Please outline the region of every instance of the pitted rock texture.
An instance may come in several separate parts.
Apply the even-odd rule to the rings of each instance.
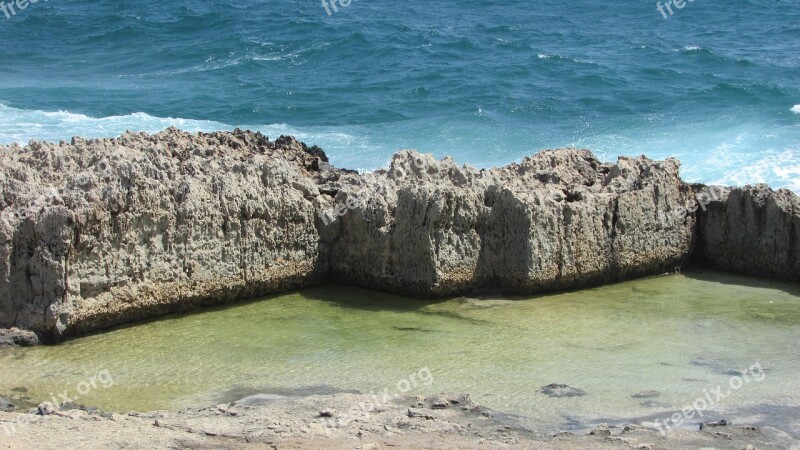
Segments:
[[[308,149],[290,138],[271,142],[261,135],[241,132],[191,135],[170,129],[155,136],[129,133],[117,139],[91,140],[74,139],[71,145],[32,143],[23,149],[15,146],[0,148],[0,289],[0,323],[26,328],[56,338],[186,309],[203,304],[220,303],[319,282],[325,274],[312,201],[316,194],[314,178],[308,174],[322,162],[316,149]]]
[[[568,149],[543,152],[507,167],[488,170],[457,166],[450,157],[438,162],[432,156],[406,151],[396,154],[389,170],[366,175],[346,174],[324,191],[337,191],[336,198],[321,201],[323,211],[335,210],[335,204],[345,204],[353,196],[355,207],[330,224],[326,219],[320,226],[323,241],[331,247],[329,266],[332,279],[417,296],[444,296],[489,286],[511,293],[525,293],[565,289],[675,270],[683,264],[692,251],[694,215],[685,216],[680,222],[666,223],[662,218],[694,197],[692,191],[679,180],[677,160],[653,161],[643,158],[621,158],[617,164],[602,164],[589,151]]]
[[[739,188],[713,188],[714,195],[709,197],[710,202],[706,207],[698,210],[698,244],[695,256],[698,260],[720,269],[738,273],[800,282],[800,199],[790,190],[774,191],[764,184]]]
[[[118,138],[0,147],[0,326],[26,328],[56,339],[204,305],[224,303],[327,281],[352,284],[422,297],[450,295],[490,287],[514,294],[565,289],[673,271],[689,259],[694,245],[695,213],[668,222],[662,219],[694,199],[694,190],[679,179],[677,160],[653,161],[646,158],[620,158],[616,164],[601,163],[588,150],[548,150],[506,167],[481,170],[409,151],[396,154],[389,169],[363,174],[331,167],[324,153],[284,136],[274,142],[257,133],[242,131],[192,134],[170,129],[155,135],[127,133]]]
[[[10,329],[0,329],[0,348],[5,347],[23,347],[36,346],[40,343],[39,338],[34,332],[15,328]],[[0,397],[0,410],[3,410],[3,404],[2,397]]]

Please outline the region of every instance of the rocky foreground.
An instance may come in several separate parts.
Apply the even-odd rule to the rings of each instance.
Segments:
[[[127,133],[118,138],[0,147],[0,326],[31,330],[52,341],[125,323],[211,304],[225,303],[324,282],[346,283],[420,297],[447,296],[486,288],[508,293],[530,293],[573,288],[674,271],[693,259],[731,271],[792,280],[800,275],[800,209],[796,195],[762,186],[733,189],[690,185],[679,179],[679,161],[621,157],[616,164],[600,162],[587,150],[545,151],[506,167],[480,170],[407,150],[395,155],[389,169],[363,174],[332,167],[323,151],[284,136],[273,142],[261,134],[242,131],[192,134],[170,129],[155,135]]]
[[[122,415],[72,410],[50,411],[43,415],[0,413],[0,447],[11,449],[115,448],[226,449],[248,448],[259,449],[373,449],[396,448],[479,449],[490,448],[595,449],[671,449],[706,448],[739,450],[758,449],[796,448],[797,443],[784,433],[768,427],[762,428],[718,424],[704,425],[702,430],[672,430],[662,435],[656,430],[638,425],[614,426],[601,425],[578,433],[537,433],[516,425],[510,418],[495,417],[495,413],[476,404],[467,395],[444,395],[429,397],[398,396],[384,402],[376,402],[374,396],[351,394],[287,398],[265,395],[249,397],[234,403],[196,410],[176,412],[131,413]]]

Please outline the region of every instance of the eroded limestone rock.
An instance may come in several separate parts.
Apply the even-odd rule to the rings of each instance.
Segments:
[[[424,297],[451,295],[489,286],[510,293],[530,293],[578,287],[673,271],[689,259],[694,243],[695,213],[664,221],[666,217],[694,198],[695,191],[679,179],[677,160],[655,161],[644,158],[620,158],[616,164],[601,163],[589,151],[569,149],[543,152],[506,167],[480,170],[407,150],[395,155],[389,169],[363,174],[331,167],[324,153],[285,136],[273,142],[260,134],[242,131],[192,134],[170,129],[155,135],[128,132],[118,138],[0,147],[0,326],[19,326],[56,339],[204,305],[231,302],[326,281],[344,283]]]

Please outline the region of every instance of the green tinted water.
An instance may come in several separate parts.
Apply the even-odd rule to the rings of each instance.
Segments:
[[[760,382],[755,376],[712,408],[726,414],[769,414],[800,407],[800,287],[706,272],[690,272],[563,294],[523,299],[485,299],[461,298],[432,303],[340,286],[319,287],[250,303],[136,325],[50,347],[0,350],[0,393],[31,397],[32,402],[45,401],[67,390],[69,398],[110,411],[170,409],[218,404],[256,393],[321,393],[348,390],[398,392],[397,383],[427,366],[434,378],[430,386],[418,382],[412,393],[468,392],[481,404],[522,417],[531,424],[561,428],[605,418],[659,417],[684,407],[720,384],[727,390],[733,373],[759,362],[766,374]],[[538,391],[549,383],[564,383],[587,391],[586,397],[549,398]],[[92,389],[90,378],[104,371],[114,379],[111,388],[97,381]],[[655,397],[631,398],[632,393],[658,391]]]

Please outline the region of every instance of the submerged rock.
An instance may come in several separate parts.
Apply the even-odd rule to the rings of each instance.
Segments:
[[[652,398],[658,397],[660,394],[660,392],[655,390],[648,390],[646,391],[638,392],[631,395],[631,398],[637,399]]]
[[[588,395],[584,390],[566,385],[567,384],[558,384],[554,383],[549,385],[548,385],[541,388],[540,391],[546,395],[556,398],[571,397],[578,397]]]
[[[648,408],[666,408],[671,406],[670,404],[663,402],[661,402],[650,400],[643,402],[640,403],[640,406]]]

